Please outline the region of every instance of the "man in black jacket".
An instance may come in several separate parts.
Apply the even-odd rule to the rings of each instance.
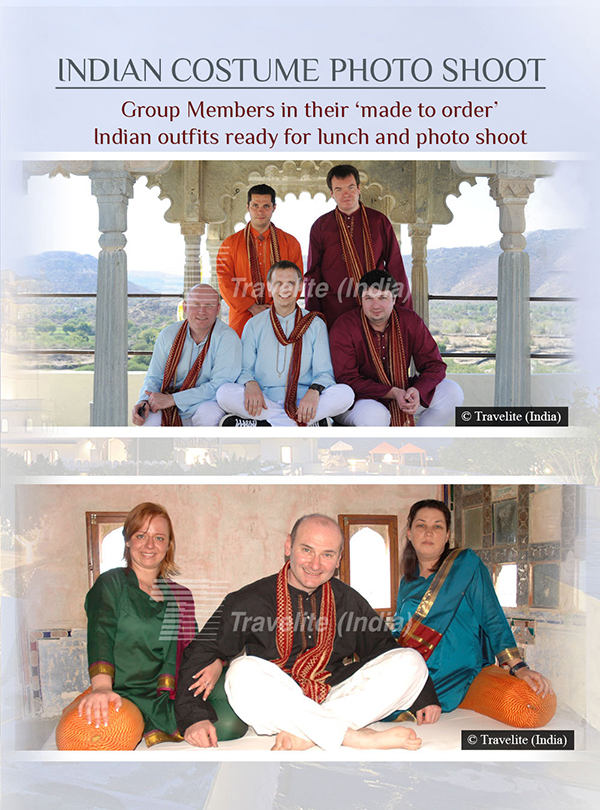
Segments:
[[[215,711],[208,702],[193,696],[190,686],[199,671],[221,658],[230,662],[225,688],[233,710],[259,734],[278,736],[273,750],[301,750],[316,745],[324,749],[334,749],[342,745],[362,749],[419,748],[421,742],[413,730],[396,724],[377,732],[365,727],[399,709],[421,710],[438,702],[423,657],[414,650],[399,648],[387,626],[360,594],[334,577],[341,558],[343,538],[338,524],[327,516],[315,514],[301,517],[284,543],[288,561],[278,574],[259,580],[226,597],[220,608],[186,649],[179,674],[176,709],[179,730],[189,743],[203,747],[216,746]]]

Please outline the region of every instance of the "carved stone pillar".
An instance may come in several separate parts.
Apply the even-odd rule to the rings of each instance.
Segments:
[[[431,224],[425,223],[410,224],[408,231],[412,244],[412,256],[411,289],[414,310],[428,325],[429,321],[429,297],[427,267],[427,242],[432,230]]]
[[[498,280],[497,335],[495,390],[495,406],[529,406],[531,397],[530,352],[530,289],[529,256],[524,251],[526,240],[524,236],[525,226],[525,206],[529,196],[534,190],[534,178],[515,178],[499,175],[489,178],[490,194],[499,208],[500,229],[503,234],[500,243],[503,252],[499,258]]]
[[[209,223],[207,227],[207,235],[206,248],[209,256],[210,264],[210,283],[218,290],[218,282],[216,270],[216,263],[217,255],[223,240],[220,234],[220,225]]]
[[[99,212],[100,247],[96,307],[96,321],[94,387],[92,415],[92,424],[96,426],[111,426],[128,425],[127,384],[127,260],[125,251],[128,201],[133,195],[134,180],[122,161],[94,161],[90,177],[92,181],[92,193],[97,197]]]
[[[201,239],[205,228],[204,223],[198,222],[187,222],[181,224],[181,232],[184,237],[185,243],[184,287],[184,295],[192,287],[201,282],[201,262],[200,253]]]

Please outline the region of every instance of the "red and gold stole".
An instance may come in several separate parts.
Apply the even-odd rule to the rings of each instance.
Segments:
[[[255,242],[251,230],[251,226],[249,222],[245,229],[245,239],[255,298],[257,303],[261,305],[265,305],[265,292],[266,288],[265,281],[261,275]],[[270,223],[270,255],[271,265],[280,260],[280,250],[278,238],[278,231],[274,225]]]
[[[178,612],[177,643],[174,667],[174,674],[170,672],[165,672],[160,675],[157,682],[157,694],[167,691],[171,700],[175,699],[176,690],[180,665],[184,649],[194,638],[196,631],[194,603],[192,593],[185,587],[169,579],[164,581],[165,587],[161,588],[168,602],[167,611],[176,604]],[[181,742],[183,737],[176,728],[171,734],[155,728],[144,733],[144,738],[148,748],[163,742]]]
[[[319,703],[323,703],[331,688],[325,681],[331,675],[325,668],[332,654],[336,627],[336,611],[332,587],[329,581],[322,586],[321,608],[317,626],[319,632],[316,646],[300,653],[290,670],[285,667],[291,653],[293,644],[294,622],[291,600],[288,588],[288,573],[290,565],[288,560],[278,575],[276,588],[277,604],[277,618],[276,641],[279,658],[272,661],[297,682],[305,695]]]
[[[157,692],[168,691],[171,699],[174,699],[180,665],[185,648],[194,638],[196,633],[195,610],[192,593],[184,586],[180,585],[172,580],[164,580],[164,585],[161,589],[167,602],[163,628],[168,623],[170,629],[175,623],[175,613],[177,617],[177,640],[175,661],[166,663],[173,664],[173,672],[164,672],[158,677]]]
[[[375,366],[379,382],[387,385],[405,390],[408,383],[408,370],[397,310],[392,308],[390,323],[391,332],[389,341],[390,353],[390,377],[386,372],[367,319],[361,307],[361,318],[364,333],[371,358]],[[413,414],[407,414],[401,410],[396,400],[389,400],[385,402],[391,410],[391,426],[415,426]]]
[[[174,386],[178,365],[180,361],[188,329],[188,322],[186,318],[179,329],[172,345],[166,362],[161,392],[171,394],[175,392]],[[179,390],[183,391],[195,386],[208,350],[215,324],[212,325],[203,348],[190,369]],[[162,410],[161,421],[161,426],[181,426],[182,422],[177,405]]]
[[[294,327],[287,338],[278,319],[273,303],[270,310],[271,323],[276,337],[279,343],[284,346],[294,344],[288,373],[285,400],[285,410],[287,415],[301,426],[305,426],[305,423],[298,422],[296,400],[302,353],[302,339],[315,317],[324,318],[322,314],[314,311],[302,316],[300,308],[296,305]]]
[[[342,253],[349,278],[353,280],[356,289],[362,277],[365,273],[375,269],[375,259],[370,230],[365,207],[360,201],[359,208],[361,216],[365,261],[365,267],[363,268],[355,245],[343,216],[336,206],[335,213],[340,238]]]
[[[427,617],[456,559],[463,549],[458,548],[452,550],[445,559],[438,570],[430,586],[424,595],[416,611],[403,628],[398,639],[399,646],[415,648],[426,661],[431,655],[442,638],[443,634],[425,625],[424,621]]]

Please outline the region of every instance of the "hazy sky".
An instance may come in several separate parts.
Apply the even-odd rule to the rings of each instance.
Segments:
[[[27,197],[23,201],[28,221],[26,254],[60,250],[98,255],[98,216],[96,200],[91,194],[89,178],[73,176],[67,179],[60,176],[50,179],[46,176],[29,178]],[[164,213],[171,203],[158,199],[158,189],[148,189],[143,177],[135,183],[133,199],[129,203],[127,240],[128,267],[131,272],[162,272],[181,275],[184,261],[183,239],[178,226],[164,221]],[[554,177],[537,180],[535,193],[531,196],[526,208],[527,230],[586,227],[589,207],[585,185],[586,163],[559,162]],[[429,242],[430,248],[492,244],[499,240],[498,209],[490,197],[486,178],[480,178],[474,188],[463,182],[460,197],[449,196],[448,204],[454,214],[454,220],[448,226],[434,226]],[[305,254],[308,249],[308,234],[313,221],[332,206],[332,201],[321,195],[312,200],[307,192],[296,199],[291,195],[278,205],[274,220],[277,225],[294,234],[301,242]],[[410,242],[406,229],[402,228],[402,253],[410,253]]]

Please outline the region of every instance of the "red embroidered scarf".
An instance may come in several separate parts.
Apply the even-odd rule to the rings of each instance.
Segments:
[[[318,631],[318,639],[315,647],[303,651],[289,670],[285,666],[291,654],[293,644],[294,622],[291,600],[288,588],[288,575],[290,564],[288,560],[278,574],[276,590],[277,598],[277,618],[276,641],[279,658],[272,661],[297,682],[306,696],[321,704],[327,696],[331,687],[325,682],[330,674],[325,668],[332,654],[336,627],[336,611],[332,587],[329,581],[322,586],[321,608],[317,625]]]
[[[476,569],[477,561],[462,553],[465,549],[453,549],[442,563],[412,616],[403,627],[398,640],[399,646],[415,648],[426,661],[434,651],[454,617]],[[435,603],[444,586],[444,591],[439,604]],[[426,619],[430,624],[435,624],[437,629],[425,624]]]
[[[172,394],[176,390],[174,386],[176,378],[177,368],[181,358],[188,328],[187,318],[182,324],[176,335],[170,350],[165,367],[161,392]],[[195,386],[208,350],[216,322],[209,332],[202,350],[191,367],[179,390],[183,391]],[[161,421],[161,426],[181,426],[182,422],[177,405],[162,410]]]
[[[284,346],[293,344],[293,350],[287,378],[285,401],[285,410],[287,415],[301,426],[305,426],[305,423],[298,422],[296,401],[302,354],[302,339],[316,316],[324,319],[322,314],[314,311],[302,316],[300,308],[296,305],[294,328],[287,338],[281,325],[273,304],[270,310],[271,323],[276,337],[280,344]]]
[[[266,288],[265,281],[261,275],[255,241],[252,234],[250,222],[245,227],[245,239],[255,298],[257,303],[263,305],[265,304],[265,292]],[[270,258],[271,266],[276,262],[280,261],[280,250],[278,238],[278,231],[274,225],[270,223]]]
[[[172,580],[168,579],[163,581],[166,587],[161,589],[167,602],[165,618],[163,627],[173,621],[173,613],[176,608],[178,619],[177,640],[175,660],[174,674],[167,672],[160,675],[158,681],[157,692],[168,691],[171,699],[175,699],[175,693],[180,666],[184,650],[194,638],[196,633],[195,610],[192,593],[185,587],[180,585]],[[173,664],[170,660],[167,664]]]
[[[392,309],[390,324],[391,333],[389,342],[390,350],[390,376],[385,369],[380,354],[364,311],[361,307],[361,317],[363,329],[370,355],[376,369],[379,381],[391,387],[397,387],[405,390],[408,383],[408,371],[397,309]],[[395,399],[385,401],[391,412],[391,426],[415,426],[413,414],[407,414],[401,410]]]
[[[365,267],[362,266],[359,255],[349,230],[344,221],[344,217],[336,206],[335,213],[340,238],[342,253],[349,277],[354,283],[356,289],[362,277],[365,273],[375,269],[375,260],[370,229],[364,205],[360,201],[359,206],[361,218],[365,259]]]

